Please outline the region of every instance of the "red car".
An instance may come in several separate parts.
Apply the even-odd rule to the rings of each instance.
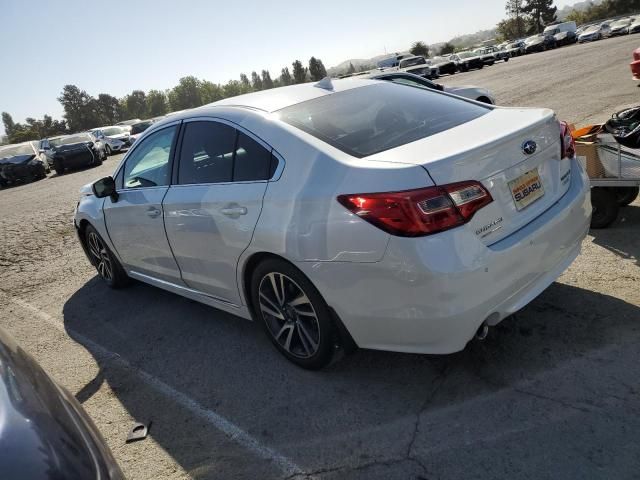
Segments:
[[[633,52],[633,60],[630,64],[630,66],[633,76],[634,80],[636,80],[640,81],[640,47]]]

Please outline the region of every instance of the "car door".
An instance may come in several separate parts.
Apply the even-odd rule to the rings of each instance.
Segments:
[[[174,181],[163,202],[167,235],[171,247],[182,273],[183,281],[190,287],[222,301],[236,305],[240,305],[240,296],[236,278],[236,271],[239,258],[250,242],[261,210],[267,182],[275,168],[270,148],[256,138],[222,121],[197,119],[192,121],[185,121]]]
[[[164,228],[162,201],[167,192],[171,176],[171,162],[177,135],[178,123],[158,130],[143,140],[126,158],[116,177],[117,199],[106,198],[103,207],[106,225],[109,236],[118,254],[129,270],[183,286],[178,266],[171,252]]]

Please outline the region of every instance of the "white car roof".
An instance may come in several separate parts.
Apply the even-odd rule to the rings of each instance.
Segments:
[[[288,86],[265,90],[228,98],[209,104],[198,108],[217,106],[238,106],[252,108],[262,110],[268,112],[273,112],[292,105],[323,96],[364,86],[375,83],[375,80],[369,80],[353,78],[347,78],[345,79],[331,79],[332,88],[323,88],[316,82]]]

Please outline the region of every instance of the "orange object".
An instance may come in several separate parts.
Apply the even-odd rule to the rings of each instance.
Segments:
[[[598,124],[594,125],[590,125],[577,129],[571,131],[571,134],[574,139],[580,139],[578,138],[594,135],[600,133],[603,127],[603,124]]]

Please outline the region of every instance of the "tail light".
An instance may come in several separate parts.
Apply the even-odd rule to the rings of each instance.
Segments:
[[[424,236],[450,229],[466,223],[472,218],[475,212],[493,201],[491,195],[479,182],[466,181],[456,183],[419,189],[394,192],[350,194],[337,196],[337,201],[356,215],[390,234],[406,237]]]
[[[561,159],[568,158],[573,158],[575,155],[575,142],[572,135],[567,123],[563,121],[560,122],[561,134]]]

